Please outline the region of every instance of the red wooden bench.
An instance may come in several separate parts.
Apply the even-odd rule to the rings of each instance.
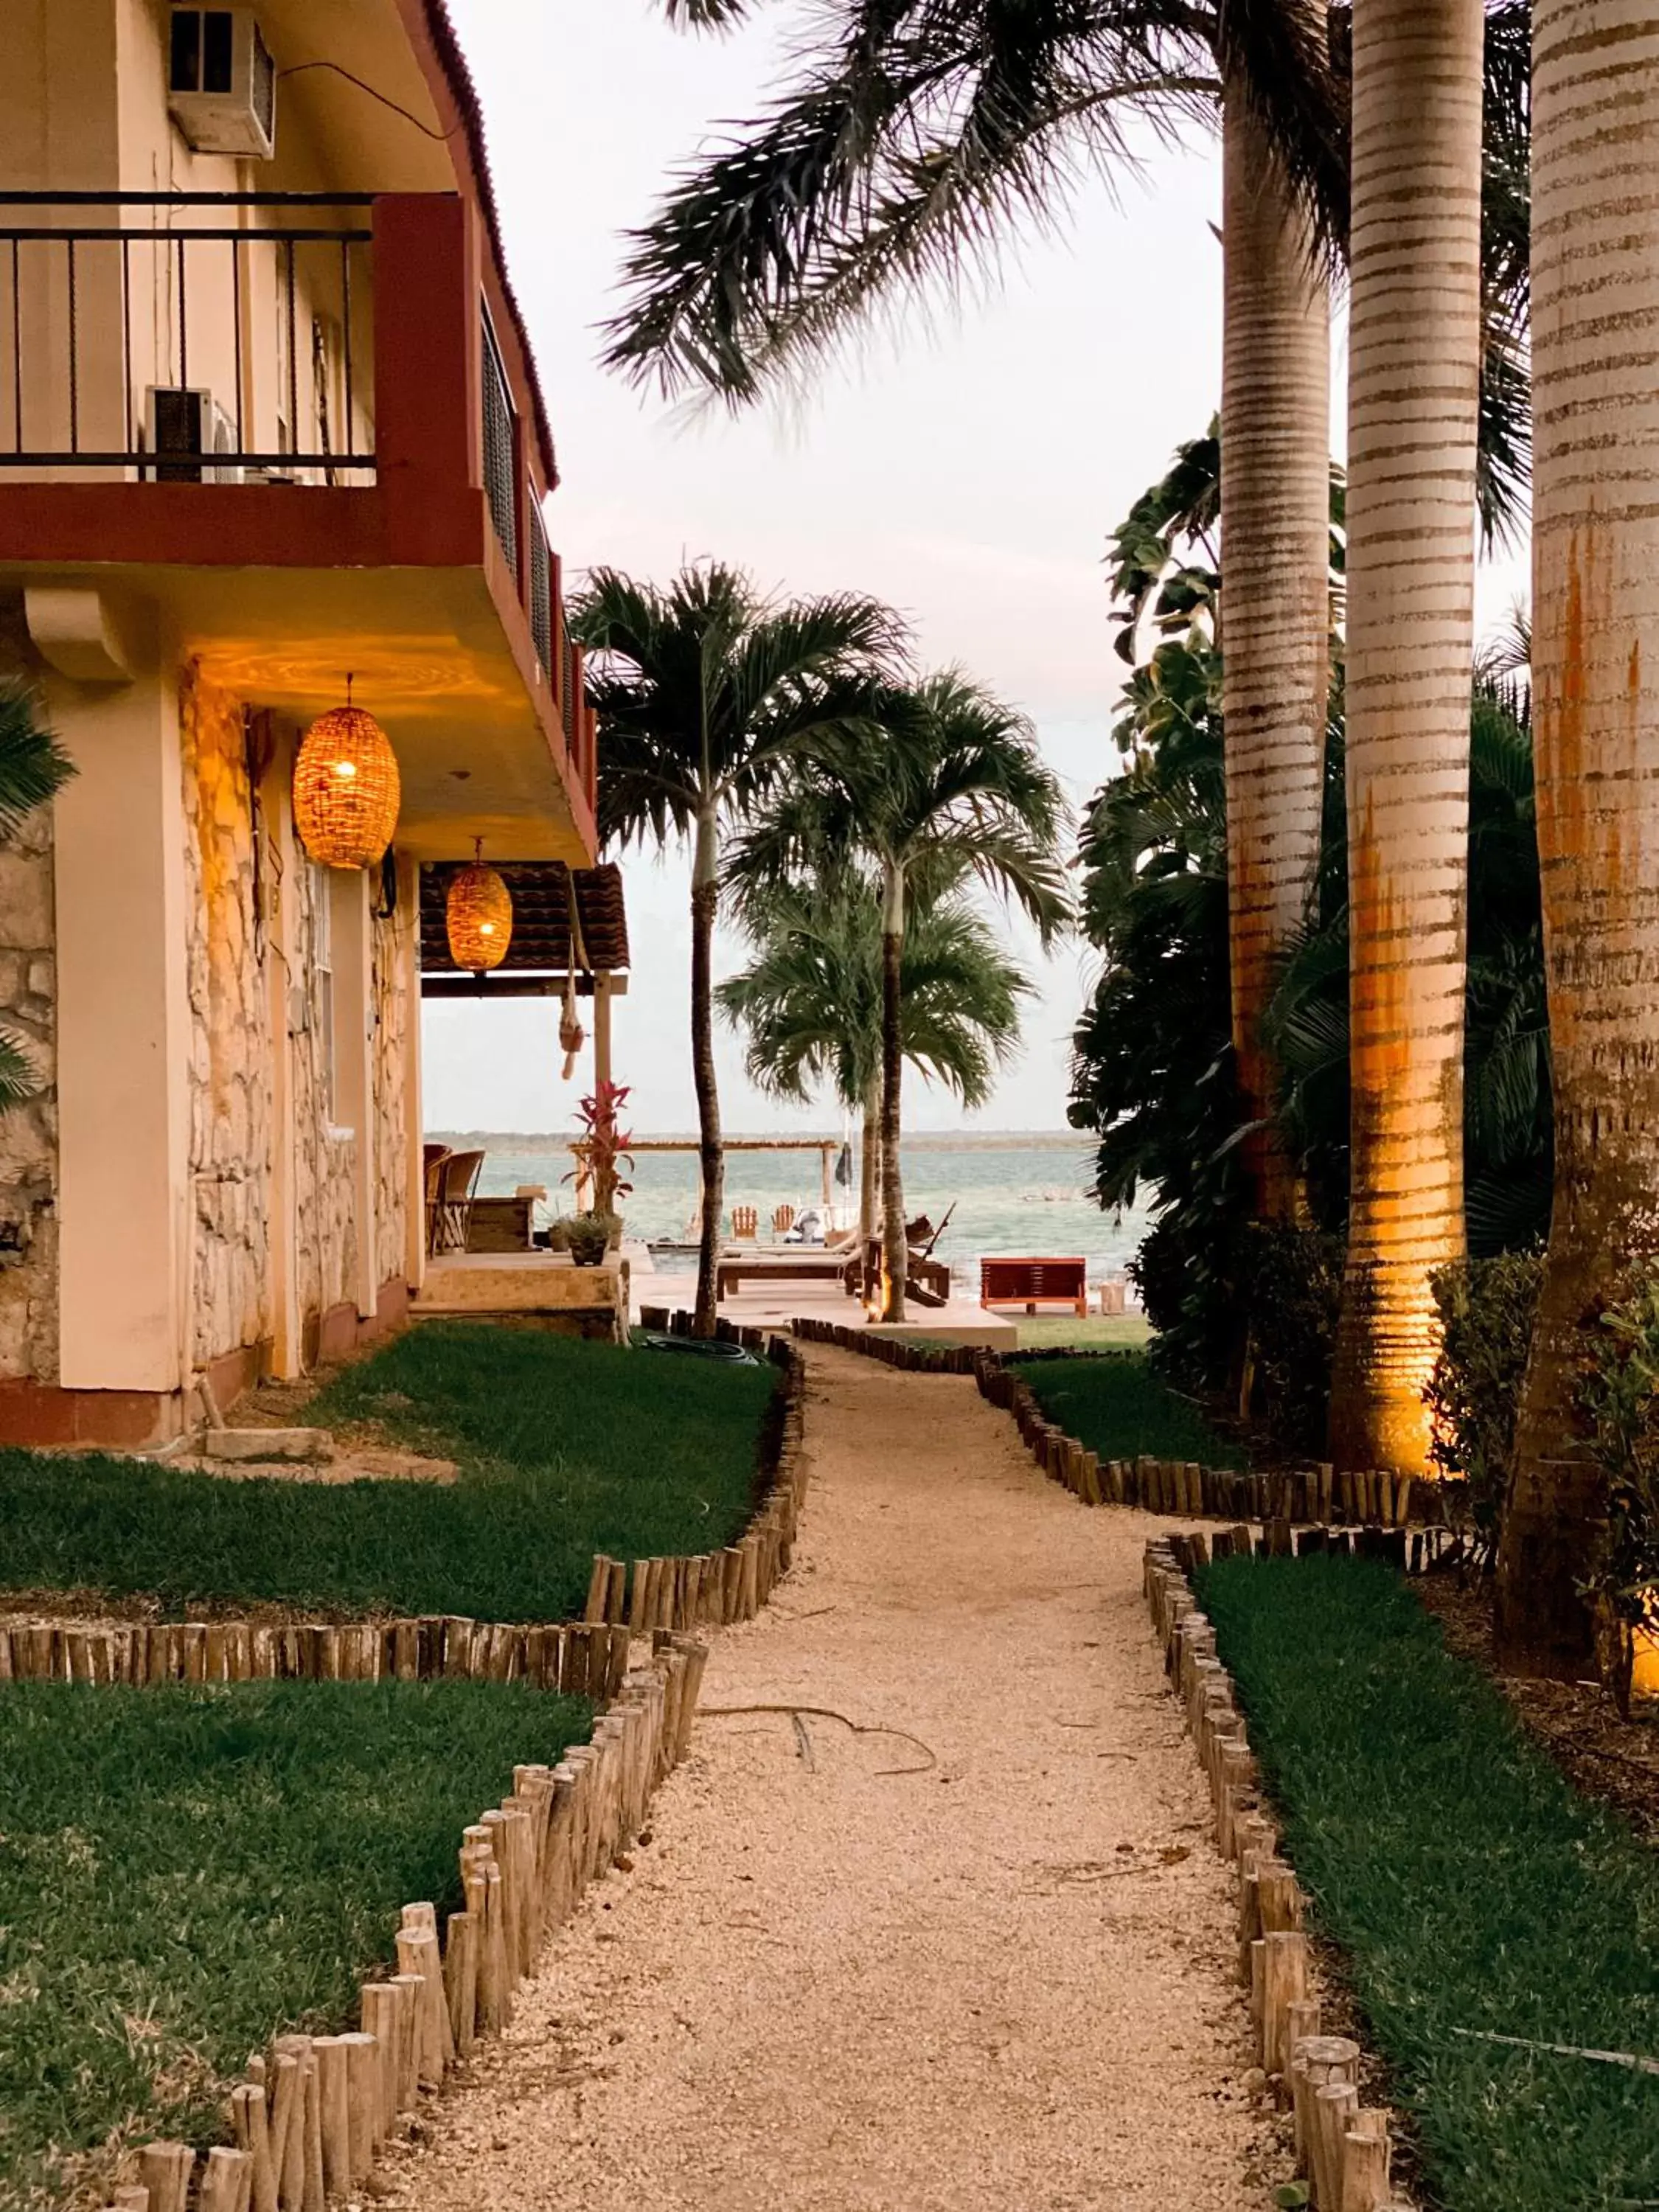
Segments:
[[[1064,1304],[1080,1317],[1087,1315],[1086,1259],[1079,1256],[1024,1255],[981,1257],[982,1308],[1018,1305],[1034,1316],[1039,1304]]]

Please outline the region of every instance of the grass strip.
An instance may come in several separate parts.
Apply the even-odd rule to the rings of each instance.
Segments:
[[[1201,1574],[1200,1594],[1249,1715],[1251,1741],[1282,1817],[1286,1847],[1324,1930],[1343,1948],[1375,2045],[1392,2067],[1396,2097],[1414,2114],[1434,2201],[1447,2212],[1580,2212],[1659,2200],[1659,2080],[1602,2063],[1469,2039],[1468,2031],[1659,2057],[1659,1860],[1611,1812],[1581,1797],[1522,1731],[1487,1677],[1444,1649],[1439,1631],[1398,1577],[1379,1564],[1314,1558],[1305,1560],[1224,1559]]]
[[[1150,1368],[1144,1355],[1130,1351],[1063,1359],[1009,1362],[1030,1384],[1047,1418],[1103,1459],[1128,1460],[1141,1455],[1237,1468],[1249,1461],[1242,1447],[1224,1439],[1209,1425],[1197,1407],[1170,1389]]]
[[[123,2142],[177,2132],[199,2140],[222,2133],[219,2106],[251,2053],[283,2027],[326,2033],[355,2023],[356,1991],[365,1971],[392,1963],[398,1910],[412,1899],[457,1904],[456,1855],[464,1826],[509,1789],[515,1761],[552,1760],[590,1725],[586,1705],[513,1686],[390,1681],[370,1685],[285,1683],[131,1690],[9,1684],[0,1701],[0,2205],[34,2212],[96,2175]]]
[[[475,1324],[420,1327],[342,1371],[315,1400],[311,1417],[321,1426],[366,1420],[398,1440],[456,1461],[460,1476],[453,1485],[395,1480],[327,1485],[278,1480],[233,1481],[188,1469],[95,1455],[50,1457],[13,1449],[0,1452],[0,1586],[153,1595],[173,1618],[203,1607],[279,1602],[329,1613],[449,1612],[499,1620],[556,1620],[581,1610],[595,1551],[625,1559],[702,1553],[733,1541],[753,1509],[762,1437],[777,1380],[772,1369],[678,1358]]]

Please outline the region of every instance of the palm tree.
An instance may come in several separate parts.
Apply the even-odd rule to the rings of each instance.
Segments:
[[[746,884],[775,884],[809,865],[858,859],[868,865],[878,885],[882,943],[881,1167],[884,1290],[883,1319],[904,1320],[907,1257],[900,1154],[903,1047],[902,962],[912,893],[927,901],[970,875],[1021,905],[1047,945],[1068,918],[1069,904],[1056,847],[1067,825],[1064,801],[1026,719],[957,672],[950,670],[908,688],[885,687],[872,708],[880,738],[844,727],[815,742],[765,815],[734,850],[732,875]]]
[[[1533,546],[1533,603],[1539,835],[1554,1063],[1557,1177],[1546,1265],[1516,1440],[1515,1472],[1498,1555],[1497,1623],[1500,1662],[1507,1670],[1573,1678],[1588,1672],[1593,1642],[1583,1589],[1607,1504],[1589,1460],[1577,1389],[1602,1314],[1659,1267],[1659,1056],[1654,1043],[1655,977],[1659,975],[1659,729],[1652,690],[1659,658],[1659,557],[1650,477],[1659,409],[1650,358],[1659,337],[1659,220],[1646,185],[1659,156],[1659,76],[1650,40],[1600,6],[1570,12],[1559,0],[1536,0],[1534,41],[1538,465]]]
[[[0,681],[0,842],[10,841],[30,815],[48,801],[76,772],[45,719],[40,701],[29,687],[14,680]],[[35,1095],[40,1085],[25,1043],[9,1033],[0,1031],[0,1113],[10,1111]]]
[[[1220,453],[1220,526],[1230,584],[1223,616],[1222,699],[1225,766],[1231,1028],[1239,1091],[1252,1129],[1244,1152],[1258,1219],[1289,1220],[1303,1211],[1298,1180],[1273,1131],[1275,1076],[1263,1029],[1276,969],[1308,911],[1318,865],[1329,669],[1328,452],[1329,313],[1327,281],[1314,235],[1245,87],[1229,81],[1223,116],[1224,334]]]
[[[804,745],[866,727],[871,682],[892,667],[902,638],[897,618],[877,602],[853,594],[782,603],[761,594],[744,574],[714,562],[688,566],[665,590],[604,568],[594,572],[572,621],[592,658],[589,690],[604,732],[598,808],[601,836],[622,842],[691,837],[691,1044],[699,1121],[702,1207],[695,1332],[712,1335],[725,1179],[713,1042],[713,940],[718,908],[722,831],[748,811]]]
[[[1340,1466],[1428,1471],[1429,1413],[1425,1397],[1441,1334],[1430,1278],[1463,1250],[1462,1081],[1474,563],[1481,349],[1482,0],[1358,0],[1354,9],[1346,659],[1352,1082],[1351,1203],[1343,1304],[1333,1376],[1330,1453]]]
[[[882,918],[872,883],[854,869],[820,870],[750,898],[745,913],[756,956],[749,967],[718,987],[720,1010],[748,1030],[747,1069],[756,1085],[778,1097],[804,1101],[827,1079],[844,1108],[863,1115],[860,1249],[874,1232],[875,1164],[878,1150],[883,1035]],[[1005,955],[984,918],[961,896],[951,894],[938,899],[911,899],[901,959],[901,1042],[903,1057],[927,1078],[943,1082],[970,1110],[987,1102],[994,1074],[1018,1043],[1020,1003],[1034,988],[1030,977]]]

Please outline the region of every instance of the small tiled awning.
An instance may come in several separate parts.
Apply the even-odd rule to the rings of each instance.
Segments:
[[[630,962],[621,871],[614,863],[572,872],[562,861],[496,863],[511,892],[514,915],[509,951],[499,971],[568,972],[572,963],[571,901],[573,883],[580,940],[574,961],[578,974],[624,970]],[[423,975],[459,975],[448,952],[445,914],[449,882],[464,862],[424,866],[421,878],[421,957]]]

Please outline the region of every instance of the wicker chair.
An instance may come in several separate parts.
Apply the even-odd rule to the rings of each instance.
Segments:
[[[473,1201],[484,1155],[483,1151],[452,1153],[438,1164],[440,1184],[437,1209],[437,1229],[434,1251],[465,1251],[468,1245]]]

